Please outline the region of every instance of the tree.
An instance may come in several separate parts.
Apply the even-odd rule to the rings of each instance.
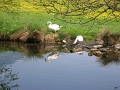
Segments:
[[[73,24],[82,24],[80,25],[86,24],[92,21],[95,21],[99,23],[104,23],[109,21],[112,20],[116,20],[118,21],[120,17],[120,0],[40,0],[40,4],[45,7],[45,8],[47,12],[48,13],[54,15],[55,18],[61,21]],[[104,22],[103,21],[101,22],[97,19],[100,18],[104,20]],[[85,21],[84,18],[87,18]]]
[[[9,13],[13,12],[12,13],[16,11],[18,9],[15,7],[19,6],[19,1],[15,0],[0,0],[0,11],[4,11]]]

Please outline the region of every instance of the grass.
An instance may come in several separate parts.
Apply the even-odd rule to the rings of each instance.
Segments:
[[[31,31],[38,30],[42,30],[47,33],[51,33],[46,24],[47,21],[53,21],[51,22],[56,23],[63,26],[63,28],[57,32],[59,34],[64,33],[62,37],[60,38],[64,38],[67,35],[73,36],[82,35],[85,39],[85,40],[89,41],[93,39],[100,30],[102,30],[102,28],[106,28],[112,32],[115,33],[117,32],[120,33],[120,22],[114,20],[108,23],[104,24],[94,24],[93,26],[93,22],[91,22],[87,25],[70,24],[54,19],[54,17],[45,13],[44,9],[43,7],[33,6],[33,5],[29,3],[24,1],[25,0],[21,0],[20,5],[18,8],[17,6],[18,10],[16,12],[12,13],[8,11],[9,12],[0,11],[0,33],[6,33],[10,35],[14,33],[19,31],[20,30],[27,29]],[[84,18],[83,21],[87,21],[88,19],[89,18]],[[105,22],[100,19],[96,20],[98,21]],[[72,17],[73,20],[76,18]]]

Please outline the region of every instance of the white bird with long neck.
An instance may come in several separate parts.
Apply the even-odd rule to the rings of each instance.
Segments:
[[[83,38],[80,34],[79,37],[78,35],[73,43],[74,44],[76,44],[78,40],[79,41],[83,41]]]
[[[52,23],[53,22],[49,21],[45,24],[47,24],[49,29],[53,30],[55,32],[61,28],[62,26],[56,24],[52,24]]]

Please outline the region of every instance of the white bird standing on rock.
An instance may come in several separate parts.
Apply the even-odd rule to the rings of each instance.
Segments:
[[[83,37],[80,35],[78,36],[77,36],[73,44],[76,44],[78,40],[79,41],[83,41]]]
[[[46,24],[48,25],[48,28],[56,32],[58,30],[63,26],[61,26],[56,24],[52,24],[51,20],[50,22],[49,20]]]

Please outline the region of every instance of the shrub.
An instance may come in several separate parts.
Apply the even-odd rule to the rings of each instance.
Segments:
[[[120,33],[113,33],[106,29],[104,29],[100,31],[97,35],[98,40],[102,40],[105,47],[106,46],[111,46],[119,42],[120,38]]]

